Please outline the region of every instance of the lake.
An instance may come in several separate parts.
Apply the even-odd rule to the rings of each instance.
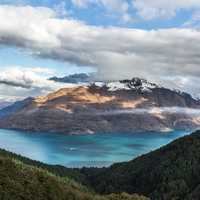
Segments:
[[[181,131],[176,131],[168,133],[154,133],[150,132],[140,133],[132,133],[128,134],[123,133],[109,134],[81,135],[68,135],[48,133],[34,133],[0,129],[0,148],[5,149],[32,159],[35,160],[50,164],[57,164],[69,167],[98,166],[96,167],[108,166],[115,162],[128,161],[140,155],[156,149],[182,136],[189,134],[189,132]]]

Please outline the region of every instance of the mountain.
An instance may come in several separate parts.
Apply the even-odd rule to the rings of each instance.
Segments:
[[[3,118],[11,115],[12,114],[13,114],[21,110],[22,109],[34,100],[35,99],[30,97],[25,99],[24,100],[15,102],[15,103],[2,108],[0,111],[0,118]]]
[[[12,104],[12,102],[8,101],[0,101],[0,109],[2,109]]]
[[[6,199],[10,200],[15,199],[60,200],[64,199],[87,200],[148,200],[145,196],[149,197],[153,200],[199,200],[200,192],[200,163],[200,131],[196,131],[195,133],[176,140],[173,142],[157,150],[141,156],[133,160],[127,162],[117,163],[107,168],[93,168],[71,169],[56,165],[48,165],[22,157],[4,150],[0,150],[0,199]]]
[[[90,80],[90,76],[88,74],[82,73],[78,73],[80,74],[74,74],[67,76],[61,77],[61,78],[59,77],[55,77],[55,76],[48,79],[56,82],[67,83],[88,83]]]
[[[96,168],[84,168],[80,170],[82,174],[84,174],[87,180],[87,184],[97,192],[103,194],[108,194],[118,192],[138,193],[149,197],[153,200],[170,200],[174,199],[179,200],[199,200],[200,194],[200,131],[197,132],[179,139],[159,149],[128,162],[119,163],[115,164],[108,168],[104,168],[100,169]]]
[[[25,104],[22,102],[17,103],[12,106],[0,111],[0,116],[4,116],[0,118],[0,128],[10,128],[22,130],[53,132],[57,132],[69,134],[78,134],[102,132],[123,132],[146,131],[168,131],[176,129],[194,129],[200,127],[200,101],[192,98],[189,94],[176,91],[165,88],[149,82],[143,79],[134,78],[131,80],[127,80],[112,82],[96,82],[88,85],[61,89],[46,96],[34,98],[35,99],[25,100]]]
[[[103,195],[101,196],[96,194],[67,176],[63,177],[59,177],[59,176],[50,172],[46,169],[42,169],[36,166],[26,164],[18,160],[16,155],[14,160],[9,153],[2,151],[0,153],[0,199],[3,200],[72,200],[70,199],[77,200],[117,200],[121,199],[126,200],[149,200],[148,198],[135,194],[131,195],[125,194],[127,193],[117,194]]]

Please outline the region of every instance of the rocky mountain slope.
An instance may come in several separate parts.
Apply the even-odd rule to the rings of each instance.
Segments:
[[[23,130],[38,131],[59,132],[69,134],[95,133],[98,132],[121,132],[144,131],[168,131],[174,129],[191,129],[200,127],[200,101],[193,98],[188,94],[175,91],[150,83],[144,79],[134,78],[131,80],[126,80],[106,83],[98,82],[85,86],[80,86],[69,88],[64,88],[45,96],[32,99],[32,98],[16,103],[10,107],[0,111],[0,128],[10,128]],[[7,110],[5,116],[5,110]]]

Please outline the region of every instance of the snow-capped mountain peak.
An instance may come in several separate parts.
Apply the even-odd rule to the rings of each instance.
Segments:
[[[151,91],[151,89],[159,87],[159,86],[153,83],[151,83],[144,79],[136,78],[134,78],[130,80],[128,79],[119,81],[101,82],[94,82],[95,86],[100,87],[107,87],[109,91],[127,90],[134,90],[147,91]]]

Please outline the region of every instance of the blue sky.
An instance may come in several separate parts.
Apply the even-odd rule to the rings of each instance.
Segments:
[[[158,82],[170,87],[175,87],[191,93],[196,93],[200,89],[196,87],[191,88],[192,83],[197,81],[197,77],[200,73],[198,67],[200,63],[199,58],[199,54],[200,50],[198,44],[199,40],[200,4],[199,0],[95,0],[0,0],[0,68],[3,72],[0,76],[0,80],[13,79],[14,82],[18,81],[32,83],[34,89],[28,91],[24,88],[10,88],[10,97],[16,98],[18,92],[22,98],[28,95],[36,94],[35,90],[40,94],[61,87],[61,85],[55,85],[51,88],[46,80],[50,76],[54,75],[58,76],[62,76],[75,73],[90,72],[97,71],[97,77],[100,79],[116,79],[127,78],[131,76],[138,76],[149,79],[154,82]],[[5,92],[5,85],[0,84],[0,99],[8,96]],[[173,76],[170,74],[173,70]],[[35,76],[35,80],[31,79]]]
[[[192,3],[188,2],[188,6],[181,6],[181,3],[177,5],[171,6],[175,9],[175,13],[173,16],[166,12],[166,16],[157,15],[157,17],[146,19],[138,10],[134,5],[134,0],[110,0],[116,2],[126,2],[128,6],[127,11],[121,11],[119,6],[114,6],[117,8],[112,8],[111,6],[101,3],[101,0],[97,3],[93,3],[99,1],[97,0],[61,0],[8,0],[0,0],[0,4],[9,5],[22,5],[41,6],[48,7],[54,9],[58,9],[60,13],[60,17],[64,17],[68,16],[78,20],[81,20],[88,24],[92,25],[103,26],[117,26],[134,28],[151,29],[166,28],[179,27],[183,26],[185,22],[190,21],[195,11],[199,11],[197,0],[191,1]],[[120,18],[125,12],[131,17],[130,21],[124,21]],[[153,8],[157,9],[164,9],[165,3],[164,5],[161,4]],[[74,2],[84,2],[82,7],[77,3],[72,3]],[[149,1],[150,2],[159,2],[159,0],[150,0]],[[161,1],[168,2],[165,0],[160,0]],[[109,3],[109,0],[104,1]],[[171,2],[177,2],[175,1],[168,1]],[[144,3],[148,2],[148,1],[144,1]]]
[[[139,15],[137,9],[133,5],[133,0],[121,0],[118,2],[126,2],[129,6],[128,11],[123,11],[116,10],[112,8],[107,8],[104,4],[100,3],[85,3],[88,2],[94,2],[96,1],[79,0],[76,2],[84,2],[85,6],[80,6],[70,0],[7,0],[0,0],[0,5],[8,5],[25,6],[29,5],[35,7],[41,6],[44,7],[48,7],[58,11],[59,17],[62,18],[66,17],[71,18],[82,21],[90,25],[101,26],[114,26],[132,28],[148,30],[179,27],[183,27],[185,23],[191,20],[195,10],[192,6],[192,8],[181,9],[177,8],[175,16],[169,17],[160,17],[160,16],[150,19],[146,19]],[[53,68],[57,76],[58,75],[76,73],[80,71],[83,72],[92,72],[91,68],[87,66],[84,68],[76,66],[70,63],[64,62],[59,62],[56,60],[48,59],[41,59],[35,58],[22,51],[15,47],[9,48],[3,45],[0,51],[0,57],[5,58],[0,60],[0,67],[13,66],[18,65],[16,66],[30,67],[39,66],[44,67]],[[130,21],[123,21],[121,18],[124,12],[126,12],[131,17]]]

